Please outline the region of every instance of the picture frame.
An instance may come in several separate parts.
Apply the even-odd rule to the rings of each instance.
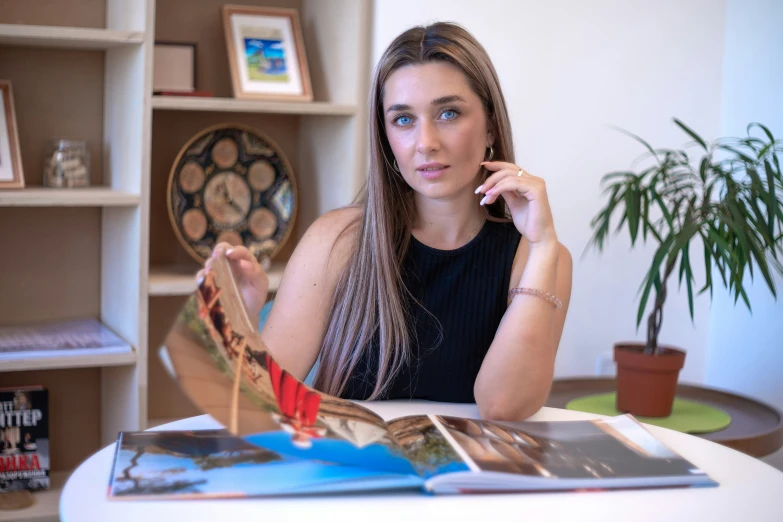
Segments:
[[[0,80],[0,189],[17,188],[24,188],[24,180],[19,142],[18,130],[16,121],[12,85],[9,80]]]
[[[169,92],[192,93],[196,90],[197,66],[197,44],[185,42],[156,41],[154,46],[153,83],[153,93]]]
[[[296,9],[231,5],[225,5],[222,10],[224,27],[234,98],[245,99],[291,101],[313,101],[311,82],[298,12]]]

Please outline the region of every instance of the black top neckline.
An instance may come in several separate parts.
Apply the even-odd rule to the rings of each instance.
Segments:
[[[490,220],[486,220],[479,231],[469,242],[462,246],[451,250],[444,250],[435,248],[427,245],[416,239],[412,233],[411,235],[411,245],[430,253],[441,256],[451,256],[460,254],[469,250],[475,247],[486,233]]]

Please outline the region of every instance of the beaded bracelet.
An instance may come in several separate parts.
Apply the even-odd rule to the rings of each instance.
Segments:
[[[536,289],[524,287],[510,289],[508,296],[509,305],[516,294],[524,294],[533,295],[544,299],[553,304],[556,310],[560,310],[562,307],[562,303],[560,299],[551,294]]]

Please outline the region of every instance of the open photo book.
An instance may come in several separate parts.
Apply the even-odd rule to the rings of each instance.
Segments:
[[[630,415],[592,421],[502,422],[437,415],[416,415],[385,421],[364,406],[319,392],[299,381],[277,364],[248,317],[227,260],[220,257],[183,308],[160,353],[165,366],[194,404],[224,426],[222,430],[131,432],[120,433],[108,490],[109,498],[212,498],[414,489],[430,493],[472,493],[699,486],[713,486],[717,484],[701,470],[665,446]]]

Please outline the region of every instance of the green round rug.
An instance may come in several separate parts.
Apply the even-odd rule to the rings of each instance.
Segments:
[[[634,417],[641,422],[687,433],[707,433],[721,430],[730,424],[731,418],[727,413],[717,408],[690,400],[675,398],[671,416],[658,418],[637,416]],[[611,392],[582,397],[571,400],[566,405],[566,409],[603,415],[613,416],[624,414],[616,409],[616,392]]]

